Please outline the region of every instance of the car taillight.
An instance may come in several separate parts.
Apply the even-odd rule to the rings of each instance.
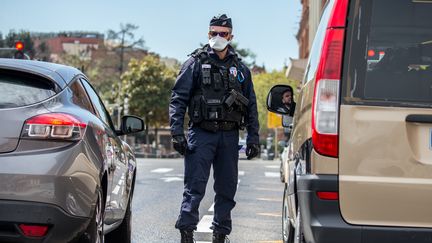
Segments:
[[[79,119],[72,115],[64,113],[48,113],[35,116],[25,121],[24,128],[22,134],[22,138],[47,139],[57,139],[78,140],[82,137],[86,124],[80,121]]]
[[[42,237],[46,235],[48,231],[49,226],[39,225],[34,225],[20,224],[19,227],[24,235],[30,237]]]
[[[333,157],[338,157],[338,128],[339,106],[339,88],[342,70],[342,63],[345,33],[346,19],[348,4],[348,0],[336,0],[335,4],[332,11],[324,40],[319,64],[316,75],[316,80],[314,94],[314,99],[312,105],[312,142],[315,150],[320,154]]]

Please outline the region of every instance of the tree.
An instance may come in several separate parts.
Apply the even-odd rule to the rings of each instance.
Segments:
[[[237,47],[239,46],[238,42],[234,42],[230,45],[235,49],[239,56],[246,65],[250,68],[252,68],[256,63],[256,55],[254,52],[247,48],[247,49]]]
[[[2,33],[0,31],[0,47],[4,47],[4,41]]]
[[[129,62],[128,69],[122,76],[122,91],[121,96],[123,101],[128,98],[129,111],[132,113],[143,117],[146,125],[146,131],[147,143],[148,141],[148,127],[150,126],[155,129],[155,136],[157,139],[157,132],[159,127],[168,124],[168,108],[170,99],[171,91],[175,81],[176,75],[176,70],[169,68],[160,60],[160,58],[154,55],[149,55],[140,60],[133,59]],[[159,144],[157,140],[155,144]]]
[[[119,52],[120,60],[119,67],[119,71],[120,75],[123,73],[124,51],[127,48],[132,48],[137,46],[143,48],[144,48],[144,39],[142,38],[137,39],[139,40],[135,40],[135,36],[133,32],[139,28],[137,25],[132,25],[134,24],[127,23],[126,25],[120,24],[120,31],[108,30],[108,35],[107,39],[116,42],[114,49]]]
[[[273,86],[277,84],[281,84],[290,85],[293,87],[294,93],[296,90],[297,82],[292,80],[287,79],[284,71],[274,71],[270,73],[261,73],[253,76],[254,89],[256,94],[258,111],[259,116],[260,130],[263,131],[267,130],[267,116],[268,114],[266,102],[268,93]]]
[[[32,60],[35,54],[34,44],[31,38],[30,33],[30,32],[22,30],[19,32],[15,32],[15,30],[11,30],[7,36],[5,38],[5,43],[6,47],[14,47],[16,41],[22,41],[24,45],[24,53],[26,53]]]
[[[50,57],[51,53],[49,49],[49,47],[45,41],[44,41],[40,43],[36,48],[35,58],[42,61],[50,61]]]

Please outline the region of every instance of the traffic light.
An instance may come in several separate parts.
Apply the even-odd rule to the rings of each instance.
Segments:
[[[14,54],[14,59],[27,59],[23,51],[24,47],[24,46],[23,42],[19,41],[15,42],[15,48],[16,50]]]

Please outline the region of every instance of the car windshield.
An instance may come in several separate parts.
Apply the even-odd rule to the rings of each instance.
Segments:
[[[36,103],[44,100],[56,94],[54,90],[54,86],[50,83],[40,78],[35,77],[31,76],[27,76],[15,73],[10,73],[0,72],[0,89],[2,93],[0,96],[0,108],[12,108],[19,107]]]
[[[353,23],[348,31],[351,41],[351,54],[348,58],[349,67],[345,101],[359,101],[385,103],[393,103],[397,105],[432,106],[432,22],[428,21],[432,16],[432,1],[392,0],[385,0],[375,1],[365,0],[360,2]]]

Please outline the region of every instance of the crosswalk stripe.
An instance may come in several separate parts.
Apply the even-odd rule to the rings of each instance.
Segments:
[[[209,209],[208,211],[210,212],[214,212],[214,202]]]
[[[267,201],[278,202],[282,202],[282,199],[280,198],[257,198],[257,200],[262,201]]]
[[[245,171],[238,171],[238,175],[240,176],[244,176],[245,175]]]
[[[204,215],[200,221],[199,222],[197,226],[197,228],[196,232],[210,233],[213,231],[210,228],[212,224],[213,219],[213,215]]]
[[[184,179],[179,177],[164,177],[159,179],[164,180],[164,182],[169,182],[180,181],[184,181]]]
[[[159,168],[157,169],[151,170],[152,173],[167,173],[173,171],[173,169],[171,168]]]
[[[265,172],[265,177],[280,177],[280,173],[278,172]]]
[[[257,215],[264,216],[276,217],[280,217],[283,216],[279,213],[257,213]]]
[[[274,169],[279,169],[280,167],[280,165],[269,165],[264,167],[267,167],[265,168]]]

